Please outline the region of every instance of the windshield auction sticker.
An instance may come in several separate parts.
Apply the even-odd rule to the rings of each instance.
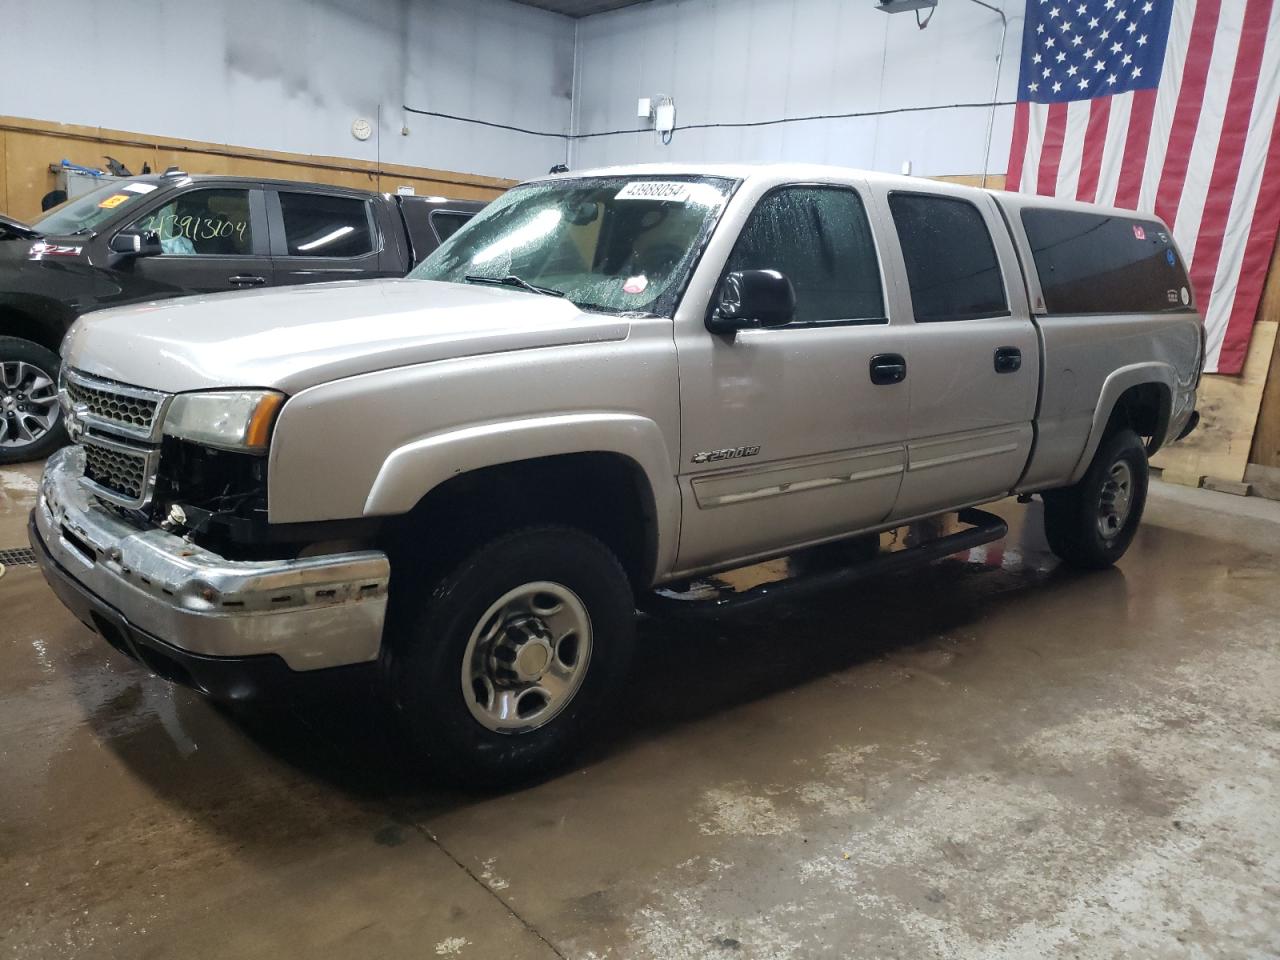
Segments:
[[[110,196],[102,200],[98,205],[99,208],[110,209],[116,207],[130,199],[129,194],[118,193]]]
[[[651,200],[687,203],[691,196],[691,183],[675,181],[634,181],[626,184],[614,197],[618,200]]]

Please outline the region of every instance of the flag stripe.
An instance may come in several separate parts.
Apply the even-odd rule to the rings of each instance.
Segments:
[[[1091,103],[1088,99],[1067,103],[1067,116],[1064,132],[1064,140],[1059,166],[1054,195],[1070,197],[1075,196],[1081,171],[1085,134],[1089,119]]]
[[[1251,110],[1237,109],[1229,112],[1223,121],[1200,228],[1195,257],[1192,263],[1191,278],[1202,313],[1208,314],[1213,304],[1215,282],[1229,215],[1231,210],[1252,114]],[[1250,102],[1250,93],[1258,84],[1261,61],[1267,35],[1267,25],[1272,6],[1271,0],[1246,0],[1242,31],[1227,101],[1241,103]]]
[[[1212,38],[1218,23],[1222,0],[1198,0],[1193,19],[1177,103],[1164,152],[1165,158],[1154,205],[1155,212],[1171,225],[1175,221],[1189,163],[1191,147],[1199,121],[1213,48]]]
[[[1156,90],[1135,90],[1123,156],[1120,167],[1114,204],[1125,207],[1134,208],[1138,199],[1155,105]]]
[[[1265,166],[1260,181],[1264,188],[1258,197],[1239,273],[1240,282],[1221,342],[1212,358],[1212,369],[1223,369],[1228,372],[1239,372],[1243,368],[1251,331],[1259,305],[1270,262],[1280,228],[1280,188],[1280,147],[1280,110],[1274,117]]]
[[[1054,195],[1057,182],[1058,169],[1062,152],[1067,120],[1067,103],[1054,103],[1048,106],[1046,125],[1039,162],[1039,171],[1035,192],[1041,194]]]
[[[1108,125],[1096,202],[1107,205],[1114,205],[1132,108],[1134,93],[1130,92],[1110,98],[1111,105]]]
[[[1029,118],[1029,134],[1022,176],[1019,189],[1023,192],[1036,193],[1039,173],[1040,158],[1046,132],[1049,105],[1032,103],[1030,107]]]
[[[1280,55],[1280,5],[1270,5],[1270,24],[1246,24],[1246,28],[1255,32],[1254,42],[1261,48],[1256,57],[1243,55],[1236,71],[1243,85],[1254,88],[1253,109],[1247,123],[1233,198],[1224,233],[1221,258],[1214,276],[1209,306],[1204,312],[1209,329],[1209,354],[1219,364],[1224,355],[1234,368],[1242,363],[1265,277],[1266,261],[1276,235],[1276,205],[1280,200],[1280,183],[1271,171],[1272,154],[1277,148],[1276,116],[1280,105],[1280,71],[1268,68]],[[1248,253],[1261,241],[1263,262],[1254,276],[1243,271]],[[1264,229],[1264,239],[1260,241],[1256,232],[1260,224]],[[1251,69],[1251,74],[1241,77],[1244,69]]]
[[[1228,113],[1234,113],[1230,96],[1246,7],[1246,0],[1234,0],[1222,8],[1212,40],[1213,53],[1201,111],[1194,138],[1190,146],[1187,173],[1173,223],[1174,234],[1185,257],[1194,272],[1206,206],[1210,198],[1209,190],[1224,122]],[[1248,113],[1252,101],[1250,97],[1237,106]],[[1209,290],[1197,290],[1198,295],[1206,299]]]
[[[1169,44],[1158,89],[1145,169],[1137,208],[1149,212],[1157,211],[1157,198],[1167,159],[1173,146],[1171,142],[1177,110],[1181,101],[1188,57],[1195,19],[1200,7],[1196,0],[1176,0],[1172,15]]]
[[[1090,112],[1083,140],[1083,149],[1080,173],[1075,193],[1076,199],[1089,202],[1095,201],[1102,164],[1104,148],[1106,143],[1112,98],[1102,97],[1090,102]]]
[[[1014,121],[1009,161],[1005,184],[1006,189],[1017,192],[1020,187],[1028,134],[1030,103],[1021,99],[1016,104],[1014,112]]]

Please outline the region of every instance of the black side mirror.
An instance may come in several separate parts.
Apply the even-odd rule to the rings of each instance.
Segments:
[[[795,312],[795,292],[790,280],[778,271],[769,268],[734,272],[725,277],[721,287],[717,305],[705,323],[712,333],[730,333],[746,328],[783,326],[791,322]]]
[[[112,237],[109,243],[109,248],[112,253],[129,257],[160,255],[163,251],[159,235],[156,231],[140,231],[124,230]]]

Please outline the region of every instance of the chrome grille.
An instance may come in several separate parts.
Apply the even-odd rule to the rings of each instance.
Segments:
[[[163,423],[163,417],[169,396],[159,392],[117,383],[84,374],[77,370],[67,369],[62,383],[64,411],[67,415],[69,430],[75,423],[123,435],[132,439],[157,442]]]
[[[135,427],[150,430],[159,405],[157,401],[96,389],[69,379],[67,383],[67,393],[72,404],[85,404],[88,412],[102,419]]]
[[[127,450],[118,445],[107,446],[87,437],[83,444],[85,455],[85,477],[99,487],[132,505],[140,505],[144,501],[149,483],[148,452]]]

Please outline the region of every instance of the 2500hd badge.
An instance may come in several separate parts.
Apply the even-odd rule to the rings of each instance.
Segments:
[[[761,447],[758,445],[740,446],[740,447],[698,452],[691,459],[692,464],[700,464],[756,456],[760,453]]]

